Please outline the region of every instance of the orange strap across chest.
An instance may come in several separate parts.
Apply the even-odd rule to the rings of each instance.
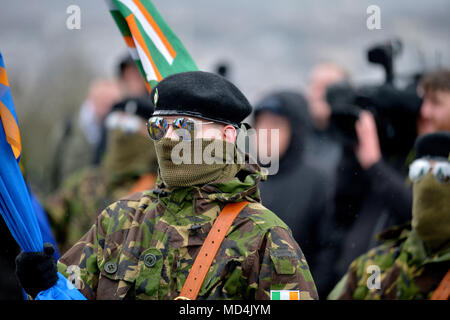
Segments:
[[[205,278],[214,259],[224,239],[227,232],[235,219],[242,210],[247,204],[248,204],[247,200],[242,202],[226,204],[217,218],[207,236],[196,258],[179,296],[174,300],[195,300],[197,297]]]
[[[430,299],[431,300],[448,300],[450,297],[450,270],[449,270],[444,277]]]

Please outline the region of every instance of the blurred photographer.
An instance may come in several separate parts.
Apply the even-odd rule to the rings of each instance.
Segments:
[[[416,91],[414,82],[404,88],[399,88],[393,85],[392,61],[394,49],[391,43],[376,46],[368,51],[369,61],[382,64],[386,71],[386,82],[381,85],[364,86],[355,88],[346,81],[327,87],[327,100],[331,107],[330,130],[342,146],[342,153],[336,172],[336,187],[334,193],[334,212],[324,220],[328,243],[327,249],[322,252],[321,265],[326,265],[326,261],[335,261],[330,271],[329,285],[344,274],[348,265],[358,256],[377,245],[376,235],[390,227],[406,223],[409,219],[413,194],[407,183],[406,159],[412,148],[416,137],[416,122],[418,118],[421,101]],[[326,290],[332,289],[328,286]]]
[[[376,245],[376,235],[391,226],[406,223],[409,218],[412,195],[410,188],[405,183],[406,177],[398,172],[383,159],[374,116],[368,110],[360,111],[359,119],[355,122],[355,129],[358,141],[355,146],[346,145],[343,149],[343,154],[338,166],[334,199],[334,212],[324,219],[325,228],[328,242],[319,259],[321,265],[328,269],[330,273],[326,288],[320,288],[325,291],[330,290],[336,282],[337,278],[342,276],[350,262],[364,252]],[[326,267],[325,260],[336,261],[331,268]]]

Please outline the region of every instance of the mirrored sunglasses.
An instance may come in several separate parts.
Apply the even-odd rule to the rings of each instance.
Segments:
[[[420,180],[431,170],[433,175],[437,181],[443,184],[446,184],[450,182],[450,162],[446,161],[436,161],[433,165],[429,160],[425,159],[417,159],[410,165],[409,170],[409,177],[411,181],[416,182]]]
[[[204,122],[195,120],[191,118],[182,117],[174,119],[170,124],[165,118],[156,116],[150,118],[147,123],[147,128],[149,135],[152,140],[157,141],[163,138],[166,134],[168,130],[170,125],[172,125],[174,132],[180,139],[188,141],[192,140],[196,129],[199,124],[211,124],[215,122]]]

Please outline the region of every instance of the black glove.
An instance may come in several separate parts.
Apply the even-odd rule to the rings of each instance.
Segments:
[[[16,275],[20,284],[28,294],[35,298],[38,294],[40,292],[50,288],[58,281],[56,262],[52,256],[55,250],[53,246],[49,243],[44,243],[44,252],[21,252],[16,258]]]

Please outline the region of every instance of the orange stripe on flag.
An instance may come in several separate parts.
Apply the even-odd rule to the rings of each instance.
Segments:
[[[14,155],[16,159],[20,156],[22,148],[20,134],[18,126],[15,119],[7,107],[0,101],[0,115],[3,125],[8,143],[11,145]]]
[[[147,82],[145,82],[146,87],[149,93],[151,93],[152,88],[151,87],[149,83]]]
[[[6,86],[9,86],[9,84],[7,76],[6,69],[0,66],[0,84],[2,84]]]
[[[135,44],[133,38],[130,36],[124,36],[124,39],[128,47],[130,47],[135,48]]]
[[[146,9],[144,5],[138,0],[132,0],[135,4],[143,14],[152,27],[166,47],[170,54],[173,59],[175,59],[176,53],[170,43],[165,36],[153,18]]]
[[[298,292],[289,292],[289,300],[299,300]]]
[[[131,14],[125,18],[129,26],[131,32],[134,37],[146,54],[155,72],[157,79],[158,82],[162,80],[162,77],[153,60],[150,53],[140,32],[136,23],[135,18],[133,14]]]

